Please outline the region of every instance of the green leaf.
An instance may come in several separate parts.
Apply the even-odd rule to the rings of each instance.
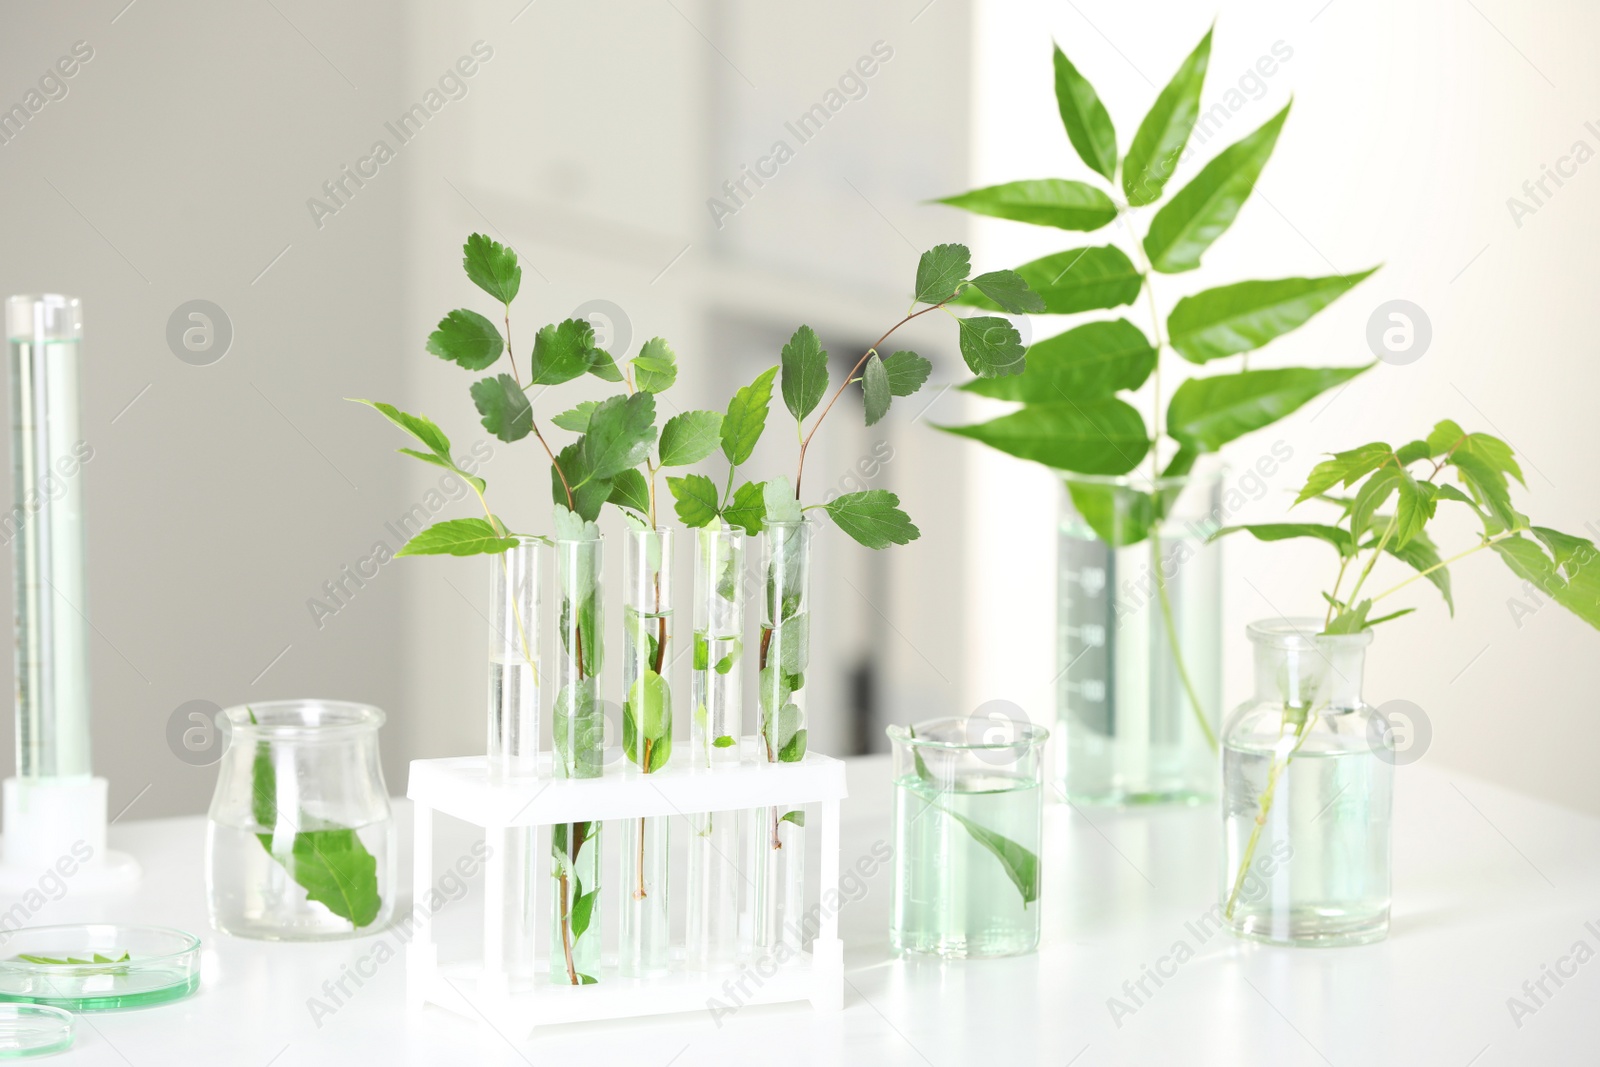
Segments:
[[[703,671],[709,669],[709,654],[710,648],[705,631],[696,631],[693,638],[692,663],[692,670]]]
[[[1393,458],[1394,452],[1387,443],[1375,442],[1356,449],[1338,453],[1314,467],[1294,504],[1322,495],[1328,490],[1342,483],[1346,489]]]
[[[780,762],[799,762],[803,760],[807,746],[807,730],[798,728],[782,745],[779,751],[778,758]]]
[[[585,933],[591,924],[595,908],[599,897],[600,887],[597,886],[586,893],[578,894],[573,903],[570,919],[572,939],[575,941]],[[580,976],[580,985],[597,984],[597,979],[585,974]]]
[[[809,664],[809,618],[806,612],[796,612],[771,631],[771,636],[767,649],[769,663],[776,662],[785,677],[785,688],[791,691],[798,688],[791,683],[793,678],[802,676]]]
[[[1398,489],[1402,475],[1397,465],[1382,466],[1360,485],[1351,504],[1350,517],[1350,529],[1353,537],[1360,539],[1367,532],[1379,510]],[[1384,519],[1385,529],[1391,520]]]
[[[1021,374],[995,379],[980,379],[962,386],[967,391],[996,399],[1032,403],[1059,403],[1088,401],[1108,397],[1120,390],[1139,389],[1156,365],[1157,352],[1146,336],[1125,318],[1109,322],[1092,322],[1038,342],[1027,350],[1027,365]]]
[[[494,377],[479,380],[470,387],[470,393],[486,430],[502,441],[509,443],[525,438],[532,429],[532,408],[527,396],[511,375],[503,373]]]
[[[1069,314],[1130,304],[1138,297],[1144,279],[1125,253],[1113,244],[1058,252],[1020,266],[1015,271],[1040,299],[1046,314]],[[953,302],[1000,311],[1001,306],[974,288],[966,288]]]
[[[592,325],[588,321],[568,318],[559,324],[546,325],[538,331],[530,358],[530,385],[552,385],[564,383],[579,377],[589,370],[600,351],[594,347],[594,333]]]
[[[1453,599],[1448,568],[1444,567],[1436,547],[1425,532],[1420,532],[1403,545],[1396,545],[1392,538],[1384,547],[1389,554],[1406,563],[1423,575],[1425,579],[1437,589],[1443,597],[1452,616],[1453,614]]]
[[[426,351],[456,363],[465,369],[475,371],[485,370],[498,360],[504,348],[504,341],[494,323],[482,315],[466,309],[459,309],[447,313],[427,340]]]
[[[631,509],[642,516],[648,516],[650,509],[650,498],[649,485],[643,474],[637,470],[624,470],[613,478],[610,492],[607,501],[622,508]]]
[[[1224,527],[1211,536],[1211,541],[1231,533],[1242,530],[1249,532],[1259,541],[1270,542],[1307,537],[1321,540],[1335,547],[1342,556],[1352,556],[1355,552],[1353,539],[1347,531],[1334,526],[1306,523],[1265,523]]]
[[[984,423],[958,427],[940,426],[943,430],[977,440],[1019,458],[1036,461],[1054,468],[1088,474],[1120,475],[1133,470],[1145,456],[1150,444],[1142,418],[1132,406],[1115,397],[1078,403],[1030,404],[1018,411]]]
[[[1553,560],[1539,544],[1519,533],[1493,542],[1492,548],[1519,578],[1530,583],[1591,626],[1600,628],[1600,566],[1596,563],[1594,546],[1591,542],[1545,528],[1534,528],[1533,533],[1547,546],[1552,546],[1557,558]]]
[[[568,506],[567,487],[571,489],[571,510],[587,522],[596,520],[604,504],[609,500],[613,486],[613,479],[595,474],[584,450],[584,439],[580,438],[558,453],[551,473],[552,499],[560,507]],[[562,474],[566,483],[564,487]]]
[[[723,735],[716,738],[713,742],[713,747],[720,748],[729,748],[734,746],[737,742],[735,738],[729,735]]]
[[[1338,611],[1323,631],[1327,634],[1352,634],[1361,632],[1370,627],[1367,619],[1372,603],[1371,599],[1362,601],[1353,608]]]
[[[426,417],[409,414],[388,403],[357,399],[353,401],[371,407],[427,447],[427,453],[408,448],[399,448],[399,452],[456,473],[481,493],[486,489],[485,481],[462,470],[450,455],[450,441],[440,428]]]
[[[991,378],[1020,373],[1024,369],[1026,352],[1018,332],[1010,322],[999,317],[979,316],[958,320],[960,350],[969,368],[980,378]]]
[[[972,279],[970,284],[1001,309],[1013,314],[1040,313],[1046,310],[1043,299],[1031,289],[1026,281],[1017,271],[1000,270],[986,273]]]
[[[761,532],[765,518],[764,482],[746,482],[736,490],[731,501],[722,511],[722,519],[730,525],[744,529],[749,536],[756,536]]]
[[[1434,515],[1436,503],[1435,488],[1431,483],[1417,481],[1403,466],[1399,468],[1398,501],[1396,516],[1396,530],[1392,540],[1397,546],[1402,547],[1423,530],[1424,526]]]
[[[1070,141],[1080,158],[1092,169],[1110,181],[1114,178],[1118,153],[1112,120],[1093,87],[1079,72],[1057,45],[1054,49],[1054,83],[1059,113]]]
[[[968,279],[970,272],[970,252],[966,246],[959,244],[940,244],[920,255],[915,287],[915,300],[922,303],[935,304],[943,303],[953,297],[962,283]]]
[[[1289,110],[1287,106],[1263,126],[1219,154],[1157,213],[1142,244],[1155,270],[1168,274],[1198,268],[1201,256],[1232,223],[1271,154]]]
[[[1037,856],[1019,843],[984,827],[966,817],[941,806],[939,809],[961,824],[973,840],[993,855],[1001,864],[1006,874],[1019,891],[1025,907],[1037,899],[1039,882]]]
[[[376,870],[376,860],[352,829],[338,828],[295,833],[289,857],[274,855],[295,881],[306,890],[308,899],[322,905],[357,928],[369,925],[376,919],[381,907]]]
[[[502,553],[519,545],[519,539],[503,534],[503,524],[498,529],[485,518],[459,518],[439,522],[419,532],[397,551],[395,556],[409,556],[439,554],[462,556]]]
[[[828,355],[821,345],[814,331],[808,326],[802,325],[796,330],[787,344],[781,349],[781,391],[786,406],[796,420],[802,420],[814,410],[825,393],[828,383]]]
[[[802,509],[791,484],[785,475],[763,483],[764,520],[770,524],[799,522],[803,517]]]
[[[671,729],[671,693],[667,682],[658,674],[647,668],[634,682],[626,699],[625,709],[633,718],[636,726],[647,740],[657,742]]]
[[[873,353],[868,359],[863,369],[862,382],[866,426],[874,425],[886,414],[890,406],[892,397],[891,388],[886,368],[877,354]]]
[[[792,810],[780,817],[780,821],[792,823],[800,827],[805,827],[805,814],[804,810]]]
[[[716,450],[720,442],[723,417],[720,413],[712,411],[685,411],[667,420],[661,431],[659,453],[662,466],[683,466],[699,462]]]
[[[897,351],[884,358],[882,362],[887,376],[889,389],[892,396],[904,397],[916,393],[928,379],[932,369],[932,363],[912,351]]]
[[[503,304],[508,305],[515,299],[520,287],[521,271],[514,251],[480,233],[472,233],[463,246],[463,265],[467,275],[474,284]]]
[[[1273,339],[1294,330],[1349,289],[1373,273],[1376,268],[1355,274],[1310,278],[1289,278],[1270,281],[1248,281],[1205,291],[1179,300],[1167,321],[1171,345],[1186,359],[1199,363],[1257,349]]]
[[[731,639],[730,649],[716,663],[713,668],[718,674],[725,675],[729,674],[737,662],[742,652],[742,642],[736,637]]]
[[[899,505],[899,497],[893,493],[882,489],[844,494],[823,505],[841,530],[866,547],[880,550],[891,544],[905,544],[919,537],[919,531]]]
[[[718,495],[716,485],[705,475],[691,474],[683,477],[667,477],[667,485],[674,498],[676,515],[687,527],[705,527],[718,517]]]
[[[1459,425],[1452,420],[1443,420],[1436,424],[1427,439],[1431,458],[1437,458],[1447,454],[1458,444],[1464,441],[1466,434]]]
[[[558,427],[579,433],[585,432],[588,428],[593,412],[599,405],[598,401],[587,400],[580,402],[572,409],[552,417],[550,422]]]
[[[630,395],[612,397],[601,403],[592,413],[588,430],[580,440],[587,470],[598,478],[610,478],[627,469],[636,467],[644,462],[657,435],[654,424],[655,402],[651,393],[641,391]]]
[[[1117,208],[1109,196],[1097,188],[1081,182],[1049,178],[1013,182],[973,190],[937,201],[977,214],[1075,231],[1094,231],[1116,219]]]
[[[765,427],[771,396],[772,383],[780,368],[774,366],[761,374],[749,385],[738,390],[730,402],[721,427],[721,441],[724,454],[732,466],[738,466],[749,459]]]
[[[617,365],[614,357],[603,349],[595,348],[592,352],[592,361],[588,369],[588,373],[602,380],[613,383],[622,383],[623,375]]]
[[[1162,91],[1137,130],[1123,164],[1122,184],[1130,206],[1141,206],[1158,200],[1182,155],[1191,130],[1198,120],[1201,92],[1210,57],[1212,31],[1208,31]]]
[[[1065,483],[1074,509],[1100,539],[1112,547],[1124,547],[1144,540],[1156,518],[1155,500],[1152,494],[1123,485],[1082,482],[1068,478]]]
[[[1187,380],[1175,390],[1168,408],[1168,433],[1181,443],[1202,451],[1215,452],[1224,444],[1285,417],[1325,390],[1347,382],[1368,369],[1370,365],[1347,368],[1291,368],[1251,371]]]
[[[651,393],[660,393],[671,387],[677,379],[677,365],[675,353],[663,338],[655,337],[645,343],[640,352],[631,362],[636,372],[636,388]]]
[[[1458,447],[1450,455],[1448,462],[1455,470],[1479,505],[1487,509],[1490,515],[1501,528],[1512,529],[1526,525],[1526,520],[1512,505],[1505,473],[1466,448]]]

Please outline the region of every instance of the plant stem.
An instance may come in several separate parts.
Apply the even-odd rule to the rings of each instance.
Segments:
[[[1225,919],[1231,920],[1260,839],[1261,833],[1274,803],[1275,792],[1280,775],[1285,771],[1303,743],[1316,719],[1316,713],[1307,715],[1297,732],[1295,744],[1280,764],[1275,756],[1269,770],[1268,780],[1258,805],[1258,812],[1225,908]],[[1285,705],[1286,720],[1289,706]]]
[[[565,962],[570,985],[580,985],[574,962],[574,952],[571,935],[571,918],[569,904],[569,885],[566,873],[558,875],[560,920]]]
[[[1416,573],[1372,598],[1374,602],[1395,593],[1411,583],[1494,544],[1521,533],[1520,529],[1506,531],[1487,539],[1475,546]]]
[[[795,482],[795,498],[799,499],[805,459],[811,441],[823,421],[843,392],[850,384],[865,363],[890,336],[903,325],[924,314],[945,307],[942,302],[908,314],[884,333],[873,345],[866,350],[849,372],[802,440],[800,446],[799,462]]]
[[[1174,617],[1162,564],[1160,535],[1156,526],[1152,526],[1149,535],[1152,553],[1152,562],[1164,626],[1175,666],[1209,748],[1214,754],[1217,750],[1217,739],[1209,723],[1180,651]]]

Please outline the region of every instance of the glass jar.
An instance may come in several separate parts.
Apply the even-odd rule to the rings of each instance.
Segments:
[[[1278,944],[1349,945],[1378,941],[1387,935],[1391,894],[1391,831],[1394,755],[1392,730],[1383,714],[1363,701],[1361,691],[1364,654],[1373,634],[1326,635],[1315,619],[1282,619],[1250,625],[1247,631],[1254,647],[1255,695],[1229,716],[1223,740],[1224,871],[1220,894],[1224,921],[1240,936]]]
[[[1209,469],[1150,483],[1149,478],[1073,476],[1066,479],[1058,536],[1056,783],[1061,794],[1072,802],[1113,805],[1202,802],[1217,795],[1217,723],[1221,710],[1221,547],[1207,541],[1221,525],[1221,470]]]
[[[1043,747],[1048,731],[1028,723],[988,718],[950,719],[887,728],[893,750],[895,843],[891,943],[895,950],[957,958],[1004,956],[1034,951],[1040,937],[1039,854],[1042,839]]]
[[[394,910],[397,859],[395,826],[379,761],[378,732],[386,716],[375,706],[338,701],[292,700],[231,707],[224,712],[229,735],[208,817],[206,857],[208,907],[213,926],[227,934],[271,940],[327,940],[373,933],[388,924]]]

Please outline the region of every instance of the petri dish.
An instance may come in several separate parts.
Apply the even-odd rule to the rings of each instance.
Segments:
[[[192,993],[199,985],[199,938],[172,928],[107,924],[71,924],[22,928],[0,936],[0,1003],[46,1005],[78,1012],[143,1007],[179,999]]]
[[[34,1004],[0,1004],[0,1059],[10,1059],[59,1052],[71,1046],[74,1036],[74,1019],[70,1012],[59,1008]]]

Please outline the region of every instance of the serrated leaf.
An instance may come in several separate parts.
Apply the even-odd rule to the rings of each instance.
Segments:
[[[1058,252],[1020,266],[1015,271],[1041,300],[1043,313],[1068,314],[1129,304],[1138,298],[1144,278],[1124,252],[1112,244]],[[1001,311],[1001,306],[970,286],[956,298],[954,303]]]
[[[599,405],[598,401],[580,401],[574,408],[559,414],[551,418],[550,422],[558,427],[579,433],[585,432],[588,428],[593,412]]]
[[[648,516],[650,509],[650,498],[649,485],[644,475],[639,471],[630,469],[621,472],[613,478],[607,502],[623,508],[629,508],[643,516]]]
[[[501,374],[494,377],[479,380],[470,387],[470,393],[485,429],[500,440],[509,443],[525,438],[532,429],[532,408],[527,396],[511,375]]]
[[[623,375],[614,358],[610,353],[599,347],[592,350],[592,359],[588,369],[588,373],[604,381],[612,383],[622,383]]]
[[[1435,458],[1448,454],[1455,446],[1464,441],[1466,434],[1459,425],[1452,420],[1443,420],[1437,423],[1426,439],[1430,449],[1430,457]]]
[[[718,411],[685,411],[670,418],[661,429],[659,448],[660,463],[664,466],[682,466],[699,462],[716,450],[720,442],[723,417]]]
[[[1404,467],[1399,466],[1398,501],[1396,512],[1396,528],[1392,541],[1398,546],[1403,547],[1422,531],[1426,523],[1433,517],[1435,509],[1435,488],[1431,483],[1417,481]]]
[[[1018,181],[977,189],[937,201],[977,214],[1075,231],[1096,230],[1114,220],[1117,213],[1116,205],[1106,193],[1085,183],[1054,178]]]
[[[530,359],[530,383],[536,385],[552,385],[564,383],[579,377],[589,370],[599,351],[594,346],[594,333],[592,325],[585,320],[568,319],[558,324],[546,325],[538,331]]]
[[[1054,81],[1058,110],[1069,139],[1080,158],[1092,169],[1110,181],[1114,177],[1118,153],[1112,120],[1095,90],[1064,54],[1059,46],[1054,46]]]
[[[497,528],[484,518],[460,518],[439,522],[419,532],[396,552],[396,556],[432,555],[445,554],[459,556],[502,553],[519,545],[519,540],[502,532],[503,525]]]
[[[1274,339],[1295,329],[1348,290],[1373,273],[1377,268],[1354,274],[1311,278],[1290,278],[1267,281],[1248,281],[1205,291],[1179,300],[1168,319],[1169,342],[1185,359],[1199,363],[1257,349]]]
[[[927,380],[932,370],[932,363],[912,351],[897,351],[882,359],[891,395],[901,397],[912,395],[918,391]]]
[[[1491,546],[1516,575],[1592,626],[1600,629],[1600,566],[1594,558],[1594,546],[1588,541],[1543,528],[1535,528],[1536,535],[1547,544],[1553,542],[1562,547],[1567,559],[1562,565],[1548,556],[1540,544],[1519,533],[1496,541]]]
[[[796,420],[802,420],[814,410],[825,394],[829,379],[827,364],[828,357],[814,331],[808,326],[802,325],[796,330],[787,344],[781,349],[781,392],[786,406]]]
[[[1175,390],[1168,408],[1168,433],[1177,441],[1201,451],[1217,451],[1224,444],[1285,417],[1325,390],[1345,383],[1370,368],[1371,364],[1349,368],[1287,368],[1245,372],[1186,380]]]
[[[887,412],[891,404],[892,394],[888,375],[882,360],[875,352],[868,359],[863,369],[862,382],[866,425],[870,426],[876,424]]]
[[[1182,156],[1191,130],[1197,122],[1202,88],[1209,61],[1213,33],[1209,30],[1162,90],[1137,130],[1123,164],[1122,184],[1130,206],[1140,206],[1157,201]]]
[[[636,467],[645,461],[657,435],[654,424],[655,402],[651,393],[641,391],[630,395],[612,397],[601,403],[592,413],[588,429],[580,440],[587,469],[597,478],[611,478],[624,470]]]
[[[584,439],[580,438],[558,453],[551,472],[552,500],[561,507],[569,506],[568,488],[571,492],[570,506],[572,511],[588,522],[593,522],[610,497],[613,487],[612,478],[596,475],[584,451]]]
[[[1087,474],[1117,475],[1131,472],[1146,456],[1150,443],[1142,417],[1136,409],[1117,397],[1079,403],[1029,404],[1018,411],[983,423],[959,427],[939,426],[943,430],[977,440],[1019,458],[1036,461],[1058,469]]]
[[[480,233],[472,233],[463,246],[463,266],[468,277],[477,286],[503,304],[510,305],[520,289],[521,271],[514,251]]]
[[[426,417],[407,413],[387,403],[356,399],[353,401],[373,408],[427,447],[427,452],[404,447],[396,451],[455,473],[482,494],[486,487],[485,480],[468,473],[450,455],[450,441],[440,428]]]
[[[1027,351],[1027,364],[1022,374],[996,379],[980,379],[962,386],[966,391],[997,399],[1029,403],[1065,403],[1101,399],[1121,390],[1137,390],[1154,370],[1158,353],[1143,332],[1124,318],[1109,322],[1092,322],[1034,344]]]
[[[1216,156],[1195,178],[1158,211],[1142,244],[1155,271],[1174,273],[1198,268],[1201,256],[1232,223],[1253,188],[1272,151],[1289,110],[1288,105],[1264,125]]]
[[[943,303],[953,297],[962,283],[966,281],[970,273],[970,251],[966,246],[959,244],[940,244],[920,255],[915,284],[915,300],[922,303],[935,304]]]
[[[1211,541],[1240,530],[1250,532],[1258,541],[1273,542],[1301,538],[1314,538],[1330,544],[1343,556],[1352,556],[1355,550],[1353,540],[1348,532],[1338,527],[1312,523],[1263,523],[1224,527],[1211,536]]]
[[[1294,504],[1322,495],[1328,490],[1341,483],[1347,488],[1391,459],[1394,454],[1390,446],[1380,441],[1335,454],[1329,459],[1321,462],[1314,467]]]
[[[738,390],[730,402],[721,427],[722,450],[731,465],[738,466],[749,459],[765,427],[771,397],[772,383],[780,368],[775,366],[763,372],[749,385]]]
[[[959,346],[965,361],[974,374],[981,378],[992,378],[1021,373],[1025,365],[1026,352],[1017,329],[1009,321],[997,317],[980,316],[958,319]]]
[[[685,526],[696,528],[707,526],[717,518],[718,493],[715,485],[706,475],[693,474],[681,477],[667,477],[667,485],[674,498],[676,515]]]
[[[468,370],[479,371],[486,369],[497,361],[504,348],[504,341],[494,323],[481,314],[465,309],[458,309],[450,312],[441,320],[426,342],[426,350],[445,360],[451,361]]]
[[[1032,291],[1021,275],[1017,271],[1001,270],[983,274],[971,280],[971,286],[983,293],[993,304],[1012,314],[1036,313],[1045,311],[1044,302],[1040,296]]]
[[[901,508],[898,496],[885,490],[867,490],[839,496],[824,504],[825,509],[842,531],[869,548],[882,549],[891,544],[905,544],[917,538],[921,533]]]
[[[1358,540],[1366,534],[1378,512],[1397,491],[1401,480],[1401,470],[1393,464],[1379,468],[1360,485],[1352,501],[1350,513],[1350,531]]]
[[[671,727],[671,693],[666,681],[654,671],[646,668],[634,682],[628,693],[625,705],[625,712],[630,715],[643,738],[652,742],[659,741]],[[636,762],[638,753],[630,751],[629,758]]]
[[[756,536],[761,532],[765,518],[764,483],[746,482],[736,490],[729,504],[722,510],[722,519],[731,526],[742,528],[751,536]]]
[[[1424,532],[1416,535],[1404,545],[1396,545],[1392,539],[1384,547],[1389,554],[1406,563],[1423,575],[1424,579],[1434,586],[1444,598],[1451,615],[1453,615],[1453,600],[1450,575],[1447,567],[1442,566],[1442,561],[1436,547]]]
[[[675,383],[678,371],[675,353],[663,338],[655,337],[645,343],[642,347],[639,355],[631,361],[636,373],[635,377],[636,387],[640,390],[652,393],[663,392]]]

